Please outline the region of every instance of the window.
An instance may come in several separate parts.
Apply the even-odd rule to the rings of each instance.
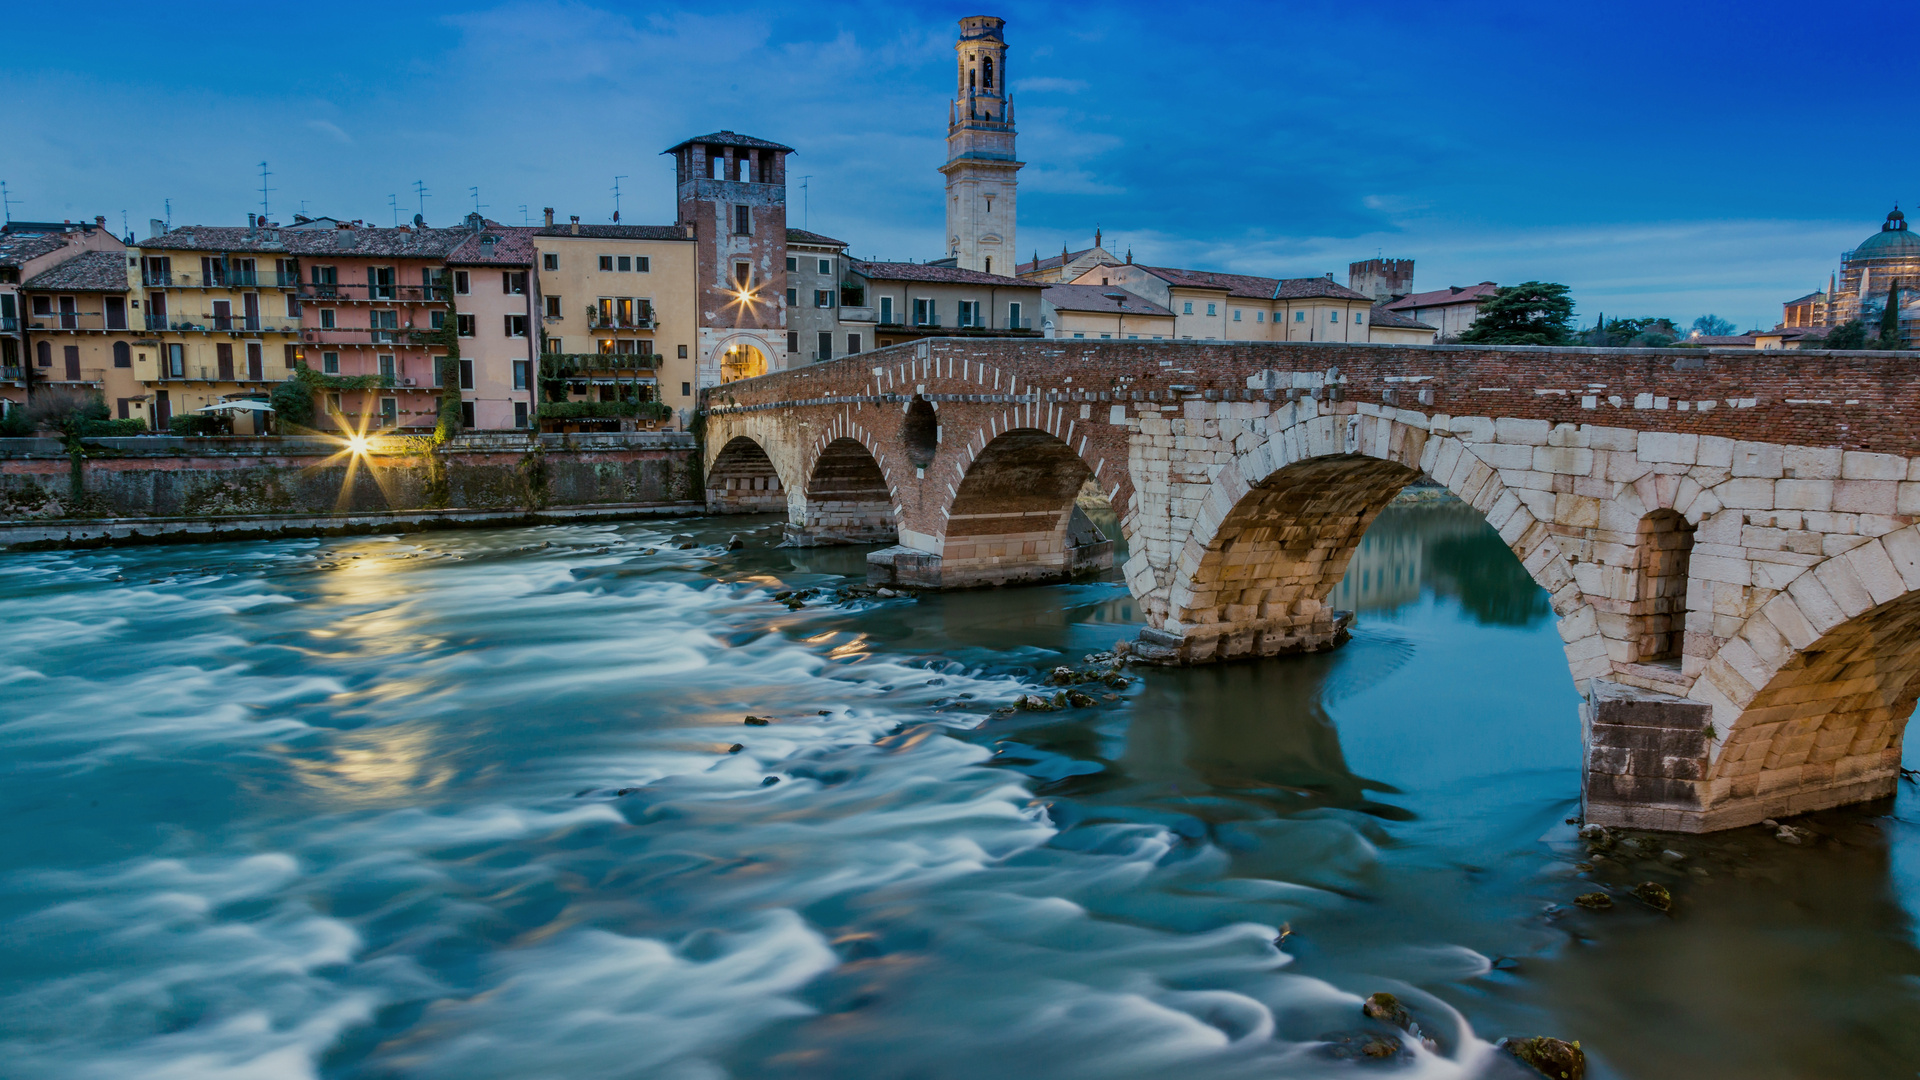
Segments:
[[[397,399],[390,397],[380,399],[381,424],[389,428],[398,426],[398,418]]]
[[[789,307],[797,307],[797,288],[788,288],[786,291],[786,302]]]
[[[1305,311],[1296,311],[1295,316],[1295,322],[1305,322]]]
[[[503,294],[518,295],[525,295],[528,287],[528,276],[526,272],[502,272]]]
[[[750,263],[742,261],[735,264],[734,269],[734,279],[737,287],[743,291],[749,289],[752,278]]]
[[[461,390],[471,390],[475,389],[474,372],[474,361],[462,358],[459,362],[459,385]]]
[[[459,295],[469,295],[471,285],[470,272],[462,270],[455,270],[454,275],[455,292]]]
[[[368,270],[370,297],[376,299],[393,299],[395,294],[395,272],[393,267],[373,267]]]
[[[1086,334],[1077,332],[1072,335],[1076,339],[1084,338]]]
[[[1364,322],[1364,313],[1355,313],[1351,322],[1358,324]]]
[[[1339,311],[1329,311],[1330,323],[1339,323]]]
[[[646,273],[650,272],[650,257],[642,256],[636,256],[634,259],[634,266],[635,272]]]
[[[475,315],[467,313],[457,313],[456,324],[457,335],[461,337],[475,337]]]
[[[956,326],[961,327],[980,327],[981,323],[979,312],[979,301],[964,301],[957,302],[957,317]]]
[[[333,329],[336,325],[336,313],[334,309],[320,309],[318,313],[319,323],[320,328],[325,329]]]
[[[434,310],[429,313],[430,330],[440,330],[444,328],[445,312],[440,310]]]
[[[514,413],[514,427],[524,429],[528,427],[529,419],[528,403],[523,401],[515,401],[513,405]]]
[[[677,358],[682,359],[688,358],[688,345],[682,344],[677,347]]]
[[[884,324],[890,324],[894,323],[893,297],[889,296],[881,296],[879,300],[879,323]]]
[[[297,319],[302,317],[302,307],[297,293],[287,293],[285,297],[285,304],[286,316],[290,319]]]
[[[105,296],[104,301],[104,318],[106,330],[127,330],[126,315],[126,298],[117,296]]]
[[[528,321],[527,316],[510,314],[504,316],[504,330],[505,336],[513,338],[523,338],[527,336],[528,330]]]
[[[734,235],[751,235],[751,208],[745,205],[735,205],[734,210]]]
[[[817,260],[818,264],[818,273],[824,276],[831,276],[833,272],[831,259],[827,258],[821,258]]]
[[[283,365],[290,370],[298,367],[303,359],[303,350],[300,346],[286,343],[283,347]]]
[[[691,384],[683,381],[682,384],[682,396],[691,396]]]
[[[984,272],[990,274],[992,273],[992,260],[990,255],[985,258]]]
[[[787,352],[792,353],[798,353],[799,349],[798,336],[798,332],[792,331],[787,332]]]
[[[798,261],[797,257],[790,256],[786,258],[786,268],[788,273],[796,273]]]
[[[113,365],[117,368],[130,368],[132,364],[131,349],[127,341],[113,342]]]
[[[814,307],[824,309],[833,307],[833,290],[817,289],[814,293]]]
[[[602,255],[598,257],[598,267],[600,271],[607,272],[613,271],[614,267],[614,257],[610,255]]]
[[[312,284],[325,287],[320,290],[315,290],[323,295],[333,295],[332,287],[337,286],[338,278],[336,266],[313,266],[311,270]],[[157,269],[160,262],[170,262],[170,260],[154,259],[149,262]]]
[[[557,253],[543,253],[543,261],[542,266],[544,270],[559,270],[559,257]]]
[[[1256,323],[1264,323],[1264,311],[1256,311]]]
[[[167,347],[167,359],[168,377],[175,378],[184,378],[184,346],[179,344],[171,344]]]
[[[342,395],[338,392],[326,394],[328,412],[337,415],[343,414]]]
[[[561,305],[561,297],[557,295],[549,295],[544,298],[546,318],[562,318]]]
[[[1189,315],[1193,314],[1193,304],[1190,302],[1185,302],[1183,306],[1183,314]]]
[[[926,298],[915,298],[913,302],[914,325],[919,326],[937,326],[937,311],[934,300]]]
[[[530,380],[530,362],[523,360],[515,360],[512,365],[513,377],[513,390],[525,390],[529,388]]]
[[[1209,316],[1217,315],[1216,304],[1210,302],[1207,306],[1207,310],[1206,314]]]
[[[37,316],[52,315],[52,302],[49,296],[33,296],[32,301],[32,313]]]
[[[1233,321],[1237,322],[1242,321],[1242,309],[1233,309]]]
[[[564,347],[564,339],[559,337],[545,337],[543,345],[543,351],[549,353],[563,353],[566,351]]]
[[[377,359],[379,376],[390,383],[396,376],[395,356],[391,355],[380,355]]]
[[[632,260],[630,256],[621,255],[617,257],[617,268],[619,272],[631,272],[632,266]]]
[[[398,340],[398,311],[390,309],[384,310],[372,310],[369,313],[370,326],[374,331],[371,336],[372,343],[390,343]]]
[[[1008,329],[1025,329],[1021,322],[1022,310],[1022,305],[1017,302],[1008,304]]]
[[[847,352],[849,355],[861,352],[861,335],[856,333],[847,335]]]

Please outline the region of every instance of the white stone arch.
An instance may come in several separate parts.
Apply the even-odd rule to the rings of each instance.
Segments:
[[[710,512],[756,510],[767,513],[785,505],[790,515],[795,479],[799,472],[789,440],[782,438],[778,422],[770,417],[748,413],[729,415],[719,422],[710,416],[702,461],[705,499]],[[764,478],[758,469],[739,467],[728,452],[736,440],[745,440],[758,448],[770,467],[773,485],[752,482]]]

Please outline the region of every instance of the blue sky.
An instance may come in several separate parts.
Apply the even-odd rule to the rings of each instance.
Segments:
[[[610,218],[617,174],[625,223],[672,221],[672,171],[659,151],[687,136],[727,127],[798,147],[789,173],[809,176],[807,223],[873,258],[932,258],[942,250],[941,176],[956,19],[983,12],[1006,17],[1023,170],[1018,242],[1022,255],[1085,246],[1098,223],[1110,248],[1156,263],[1293,276],[1326,273],[1377,253],[1417,259],[1416,288],[1538,278],[1571,284],[1582,316],[1723,314],[1746,327],[1777,322],[1780,301],[1822,286],[1841,253],[1874,230],[1892,202],[1920,202],[1920,143],[1911,137],[1918,4],[1865,3],[1825,12],[1802,4],[1159,4],[1113,3],[658,5],[526,2],[444,9],[346,3],[288,5],[23,5],[8,16],[14,40],[37,42],[0,69],[0,169],[21,219],[127,217],[141,237],[170,197],[174,223],[239,223],[260,204],[258,161],[269,162],[274,217],[298,210],[391,223],[390,195],[409,218],[424,180],[428,222],[445,223],[481,202],[490,216],[512,224],[548,205],[591,222]],[[801,191],[793,180],[791,222],[801,224]]]

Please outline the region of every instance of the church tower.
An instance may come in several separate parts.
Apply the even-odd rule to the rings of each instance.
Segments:
[[[948,249],[945,255],[961,268],[1011,276],[1015,269],[1016,172],[1024,165],[1016,158],[1014,113],[1007,87],[1006,46],[1003,33],[1005,20],[990,15],[962,18],[957,50],[957,95],[950,105],[948,162],[940,169],[946,175]]]

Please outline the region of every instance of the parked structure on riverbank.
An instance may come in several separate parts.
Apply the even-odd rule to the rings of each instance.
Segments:
[[[712,510],[787,508],[792,527],[817,542],[846,527],[867,539],[888,520],[899,546],[870,557],[875,578],[934,588],[1060,577],[1075,563],[1069,512],[1083,481],[1093,478],[1120,514],[1129,549],[1125,576],[1150,625],[1136,651],[1160,662],[1195,663],[1330,648],[1346,638],[1346,618],[1324,605],[1368,523],[1401,487],[1425,473],[1482,512],[1552,599],[1573,677],[1592,702],[1586,784],[1590,820],[1701,832],[1890,794],[1899,775],[1900,736],[1920,688],[1920,394],[1885,355],[1574,349],[938,340],[729,386],[707,398],[707,503]]]

